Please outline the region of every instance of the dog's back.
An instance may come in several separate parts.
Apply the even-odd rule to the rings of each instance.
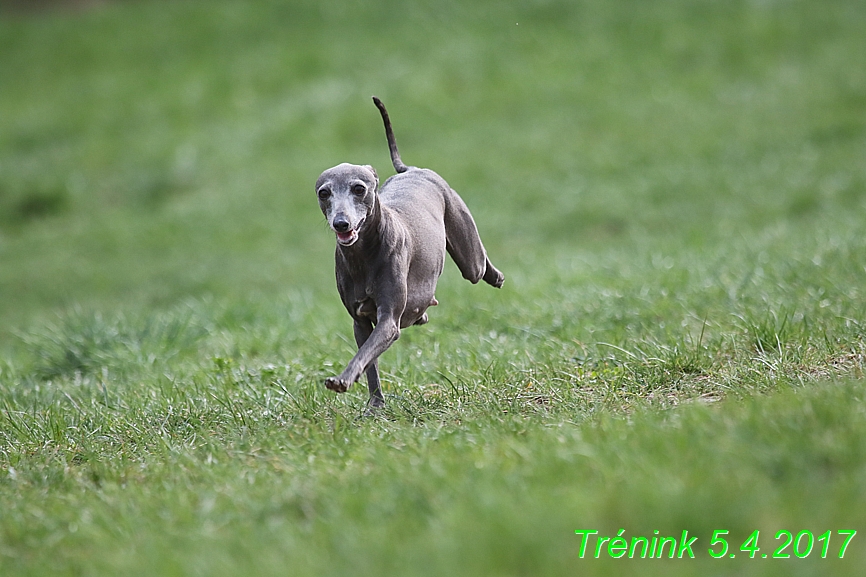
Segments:
[[[418,256],[426,261],[433,257],[431,249],[440,250],[442,239],[445,248],[457,265],[463,277],[474,284],[482,279],[499,289],[504,281],[504,275],[493,266],[488,259],[473,218],[462,198],[452,189],[444,179],[432,170],[406,166],[402,161],[396,143],[389,116],[382,102],[374,95],[373,99],[382,117],[393,165],[398,174],[387,179],[380,189],[380,203],[391,210],[402,221],[413,238],[424,238],[424,242],[413,242],[424,253]],[[440,253],[438,270],[441,274],[444,253]],[[432,237],[437,241],[435,246],[424,246]],[[444,224],[444,235],[440,234]]]

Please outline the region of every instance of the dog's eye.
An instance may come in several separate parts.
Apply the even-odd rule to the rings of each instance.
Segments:
[[[324,201],[331,197],[331,191],[326,188],[322,188],[324,189],[320,189],[317,193],[319,199]]]
[[[358,195],[362,195],[366,193],[366,187],[360,184],[356,184],[351,189],[353,194]]]

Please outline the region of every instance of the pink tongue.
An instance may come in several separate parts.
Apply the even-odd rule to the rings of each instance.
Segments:
[[[337,235],[340,240],[348,240],[352,238],[353,232],[354,231],[348,231],[350,232],[342,233],[338,232]]]

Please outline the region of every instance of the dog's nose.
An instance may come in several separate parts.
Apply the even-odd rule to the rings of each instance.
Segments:
[[[339,215],[334,218],[332,225],[335,231],[340,232],[345,232],[349,230],[350,224],[348,220],[343,215]]]

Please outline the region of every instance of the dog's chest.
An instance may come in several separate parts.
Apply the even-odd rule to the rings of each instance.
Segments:
[[[338,288],[343,302],[352,316],[359,319],[366,318],[376,323],[377,318],[377,304],[373,297],[374,293],[373,286],[376,277],[364,266],[340,266],[338,263],[337,270]],[[357,263],[345,263],[349,265]]]
[[[341,294],[343,302],[346,307],[352,316],[358,319],[367,318],[375,323],[377,319],[377,304],[372,295],[366,291],[357,289],[361,288],[356,285],[349,290]]]
[[[377,320],[377,307],[375,301],[370,297],[368,297],[363,299],[354,301],[352,304],[352,308],[355,316],[361,318],[367,318],[374,322]]]

